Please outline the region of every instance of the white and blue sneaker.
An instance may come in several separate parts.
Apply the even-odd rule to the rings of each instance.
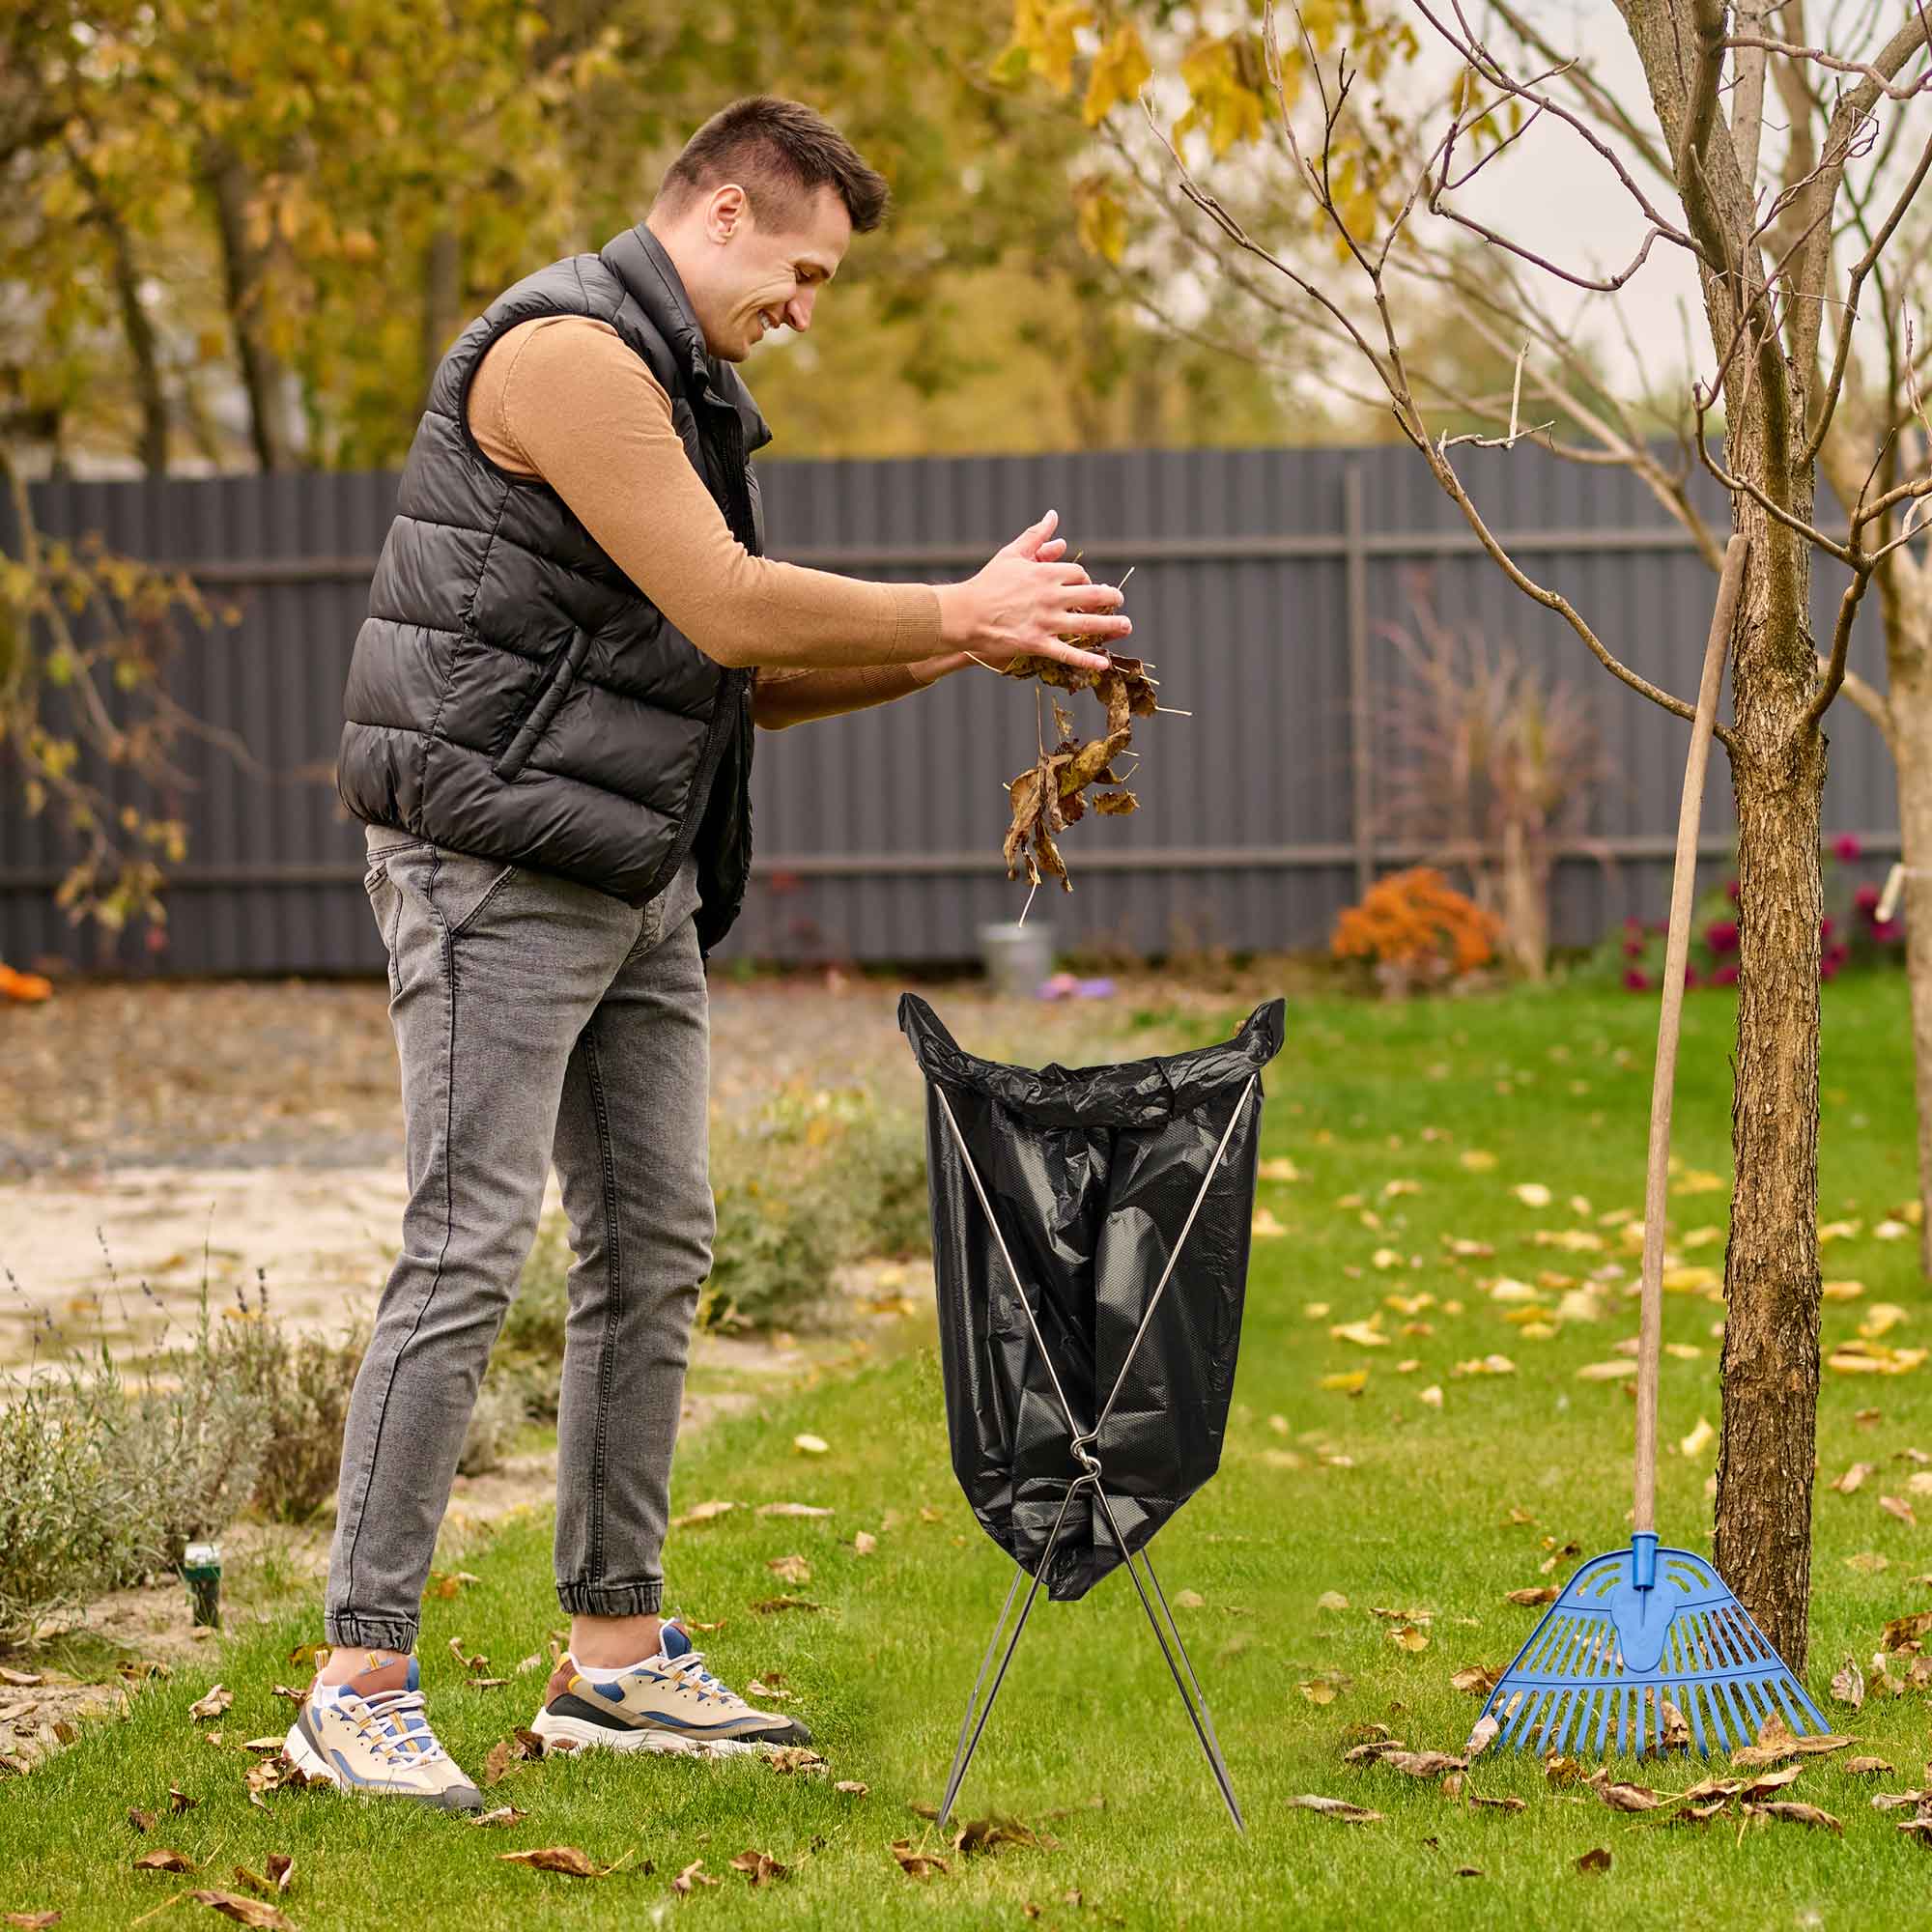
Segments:
[[[399,1796],[448,1810],[477,1812],[484,1808],[481,1794],[443,1749],[427,1723],[416,1659],[384,1655],[343,1687],[312,1686],[285,1740],[286,1756],[307,1776],[357,1794]]]
[[[573,1748],[607,1748],[629,1751],[740,1753],[810,1745],[810,1733],[795,1720],[756,1710],[702,1667],[702,1656],[676,1621],[662,1624],[662,1649],[657,1656],[621,1669],[585,1671],[566,1653],[549,1681],[544,1704],[531,1726],[548,1743]]]

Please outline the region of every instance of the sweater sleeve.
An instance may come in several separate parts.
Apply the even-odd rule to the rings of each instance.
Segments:
[[[644,362],[605,324],[588,318],[555,317],[518,326],[490,349],[470,394],[471,428],[492,459],[548,482],[617,565],[699,649],[725,666],[820,667],[908,664],[941,650],[938,593],[928,584],[876,583],[754,556],[739,543],[690,459],[674,425],[669,398]]]

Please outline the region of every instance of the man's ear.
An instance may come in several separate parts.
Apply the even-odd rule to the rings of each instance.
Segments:
[[[724,184],[712,192],[706,207],[705,232],[708,240],[722,243],[727,241],[733,233],[750,224],[752,218],[747,193],[738,184]]]

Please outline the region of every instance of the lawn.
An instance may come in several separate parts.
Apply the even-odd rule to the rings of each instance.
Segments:
[[[716,1629],[701,1640],[734,1683],[781,1674],[830,1760],[826,1776],[780,1775],[764,1764],[557,1759],[515,1766],[490,1796],[527,1814],[503,1829],[306,1791],[247,1803],[243,1741],[286,1727],[291,1647],[318,1634],[311,1603],[138,1695],[131,1712],[0,1792],[0,1912],[60,1909],[65,1926],[126,1926],[194,1886],[293,1855],[285,1913],[298,1927],[603,1925],[674,1914],[737,1925],[1492,1926],[1617,1923],[1891,1928],[1925,1921],[1929,1853],[1869,1799],[1918,1785],[1932,1740],[1923,1691],[1830,1711],[1894,1776],[1852,1777],[1841,1755],[1810,1760],[1790,1792],[1842,1820],[1843,1833],[1727,1814],[1701,1828],[1612,1811],[1586,1789],[1552,1787],[1536,1759],[1477,1760],[1463,1795],[1521,1796],[1526,1810],[1488,1809],[1341,1752],[1378,1723],[1418,1747],[1459,1748],[1479,1706],[1449,1680],[1463,1665],[1503,1666],[1541,1612],[1505,1602],[1626,1539],[1633,1406],[1622,1381],[1578,1378],[1635,1333],[1635,1250],[1608,1215],[1640,1215],[1654,1002],[1625,994],[1568,990],[1393,1006],[1298,1000],[1268,1085],[1265,1152],[1303,1178],[1263,1181],[1259,1203],[1281,1232],[1255,1241],[1241,1366],[1221,1471],[1166,1530],[1154,1551],[1211,1703],[1251,1836],[1234,1836],[1126,1579],[1116,1575],[1083,1603],[1037,1609],[961,1797],[961,1820],[1006,1813],[1058,1842],[961,1858],[908,1805],[938,1798],[969,1683],[1009,1575],[951,1482],[930,1329],[705,1432],[678,1466],[676,1505],[737,1504],[672,1540],[672,1601]],[[1842,979],[1825,988],[1823,1183],[1826,1278],[1863,1289],[1825,1306],[1827,1344],[1850,1339],[1882,1303],[1904,1311],[1889,1344],[1928,1339],[1914,1239],[1872,1236],[1913,1194],[1913,1137],[1903,981]],[[1932,1535],[1880,1506],[1912,1495],[1910,1449],[1932,1448],[1932,1370],[1824,1378],[1809,1684],[1818,1699],[1847,1653],[1868,1667],[1885,1620],[1932,1606]],[[534,1709],[541,1675],[517,1671],[552,1627],[547,1520],[534,1512],[462,1553],[476,1581],[429,1603],[421,1653],[441,1736],[471,1770]],[[1666,1299],[1660,1521],[1665,1540],[1707,1552],[1713,1466],[1720,1306],[1688,1275]],[[1732,998],[1700,992],[1686,1004],[1672,1253],[1720,1271],[1728,1164]],[[615,1873],[579,1880],[499,1861],[504,1851],[575,1845]],[[213,1747],[187,1710],[217,1677],[235,1693]],[[1289,1806],[1303,1792],[1348,1799],[1385,1817],[1354,1825]],[[1661,1791],[1684,1790],[1705,1767],[1672,1760],[1619,1771]],[[908,1878],[889,1849],[895,1838],[951,1858],[949,1873]],[[489,1656],[507,1689],[469,1689],[449,1639]],[[206,1866],[197,1880],[131,1869],[156,1844]],[[731,1859],[768,1851],[790,1874],[753,1889]],[[1597,1321],[1565,1292],[1614,1262]],[[696,1860],[718,1883],[679,1899],[670,1879]],[[1376,1319],[1391,1341],[1365,1348],[1330,1331]],[[1825,1486],[1855,1461],[1876,1471],[1851,1494]],[[824,1607],[758,1614],[752,1605],[784,1592]],[[1541,1303],[1493,1299],[1499,1275],[1531,1285]],[[757,1504],[829,1506],[829,1518],[758,1516]],[[766,1565],[796,1553],[810,1578],[786,1585]],[[185,1899],[154,1921],[179,1929],[204,1908]],[[128,1825],[130,1805],[161,1814],[146,1837]],[[1577,1871],[1594,1847],[1612,1854],[1607,1873]],[[1498,1355],[1513,1373],[1459,1372]],[[1366,1370],[1359,1391],[1321,1384]]]

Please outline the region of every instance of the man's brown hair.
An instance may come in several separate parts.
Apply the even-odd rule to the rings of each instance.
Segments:
[[[744,187],[762,227],[783,229],[797,222],[809,198],[824,185],[837,189],[858,233],[877,228],[889,200],[888,183],[864,162],[844,137],[823,117],[803,103],[772,96],[754,96],[736,100],[707,120],[692,136],[662,181],[656,202],[672,214],[681,213],[696,196],[731,181]]]

